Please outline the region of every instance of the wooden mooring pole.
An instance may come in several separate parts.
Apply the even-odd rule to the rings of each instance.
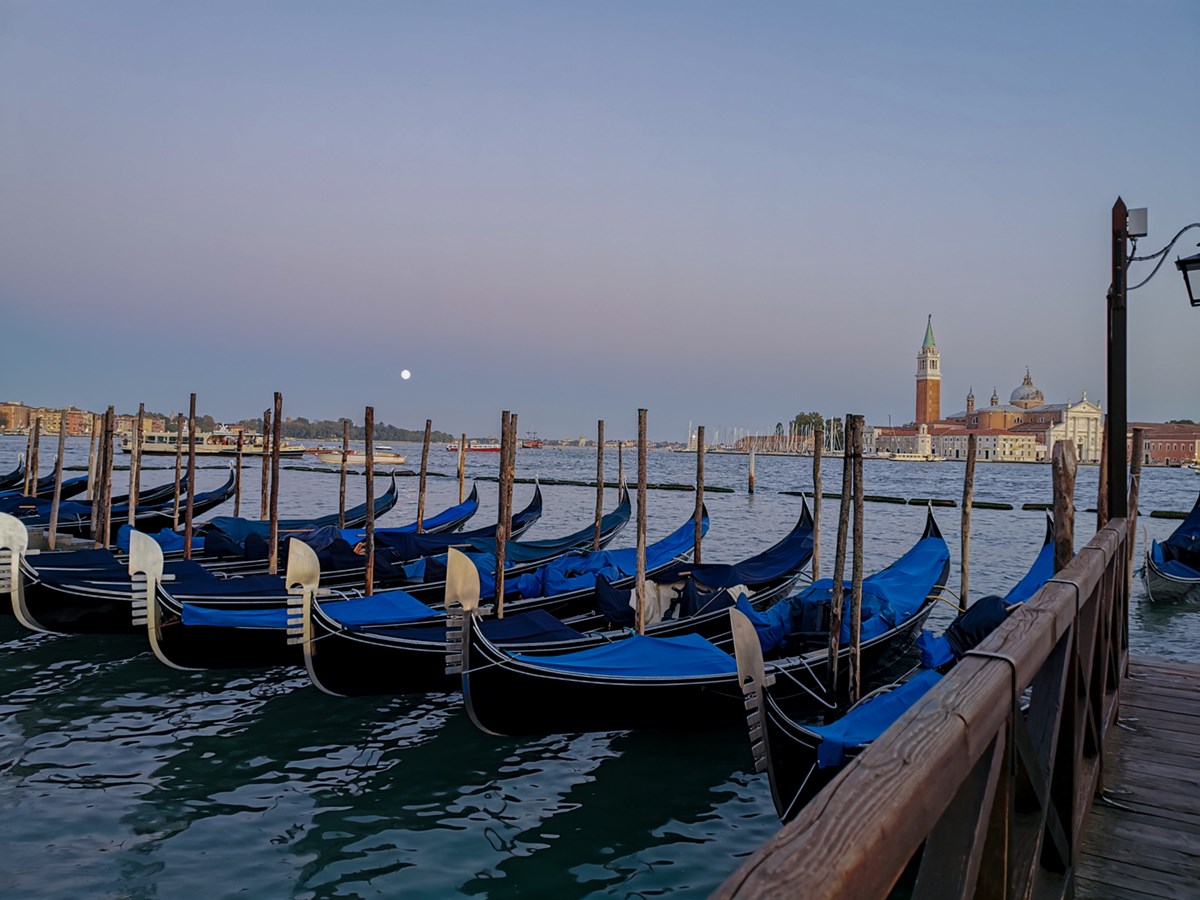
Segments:
[[[196,480],[195,452],[196,404],[196,394],[192,393],[189,400],[188,437],[188,458],[187,481],[188,486],[185,511],[184,558],[190,561],[192,548],[194,503]]]
[[[430,447],[432,420],[427,418],[425,425],[423,446],[421,460],[419,480],[418,504],[416,529],[418,534],[424,533],[424,518],[428,459]]]
[[[603,512],[604,486],[604,457],[605,423],[601,418],[598,422],[597,453],[597,489],[593,543],[592,548],[594,552],[600,549],[601,527]]]
[[[174,476],[175,482],[173,510],[173,530],[177,530],[179,525],[181,506],[181,494],[182,490],[181,477],[183,426],[183,416],[180,412],[176,418],[176,451]]]
[[[340,468],[339,495],[339,528],[344,529],[345,525],[347,466],[349,447],[350,422],[349,418],[343,418],[343,435]]]
[[[1128,556],[1126,566],[1126,595],[1131,597],[1132,583],[1134,571],[1134,556],[1136,545],[1136,530],[1139,507],[1140,477],[1144,453],[1144,428],[1134,428],[1132,432],[1132,454],[1130,462],[1130,478],[1128,508],[1128,530],[1130,537],[1128,545]]]
[[[501,417],[501,446],[498,477],[497,518],[494,579],[495,585],[496,612],[498,618],[503,618],[503,606],[505,579],[505,567],[506,545],[508,533],[508,517],[505,509],[506,495],[507,463],[510,411],[503,409]]]
[[[513,498],[513,489],[515,478],[515,466],[517,451],[519,443],[517,435],[518,431],[517,425],[518,417],[517,412],[512,412],[509,422],[510,433],[508,445],[508,457],[506,483],[505,509],[506,515],[506,535],[511,537],[512,533]]]
[[[1098,483],[1097,510],[1097,531],[1101,530],[1108,522],[1110,517],[1109,507],[1108,472],[1109,437],[1107,428],[1103,428],[1101,440],[1101,456]]]
[[[864,507],[863,476],[863,441],[864,417],[856,414],[849,420],[853,430],[847,445],[852,454],[853,486],[853,552],[851,584],[851,643],[849,657],[849,705],[857,703],[862,695],[861,650],[861,631],[863,584]]]
[[[814,430],[813,445],[813,506],[812,581],[816,582],[819,578],[820,554],[820,533],[822,502],[822,459],[824,436],[824,428],[818,425]]]
[[[467,438],[466,433],[462,433],[459,446],[457,470],[459,494],[459,504],[463,503],[465,498],[465,459]]]
[[[638,411],[638,442],[637,446],[638,464],[638,497],[636,555],[636,592],[637,604],[636,625],[638,634],[644,634],[645,628],[646,582],[646,521],[647,459],[647,410],[641,407]]]
[[[99,417],[95,414],[89,414],[91,418],[91,423],[89,431],[89,448],[87,473],[88,477],[87,486],[85,497],[89,502],[95,498],[95,488],[97,475],[96,470],[96,451],[99,430],[97,421]]]
[[[694,512],[694,543],[693,560],[696,565],[701,564],[701,548],[703,533],[704,487],[705,437],[705,426],[699,425],[697,429],[697,442],[696,501]]]
[[[278,510],[280,462],[280,450],[282,431],[282,416],[283,402],[281,392],[274,392],[274,407],[271,440],[271,479],[269,505],[269,546],[268,569],[269,574],[277,574],[278,565],[279,521]]]
[[[1074,546],[1076,459],[1075,446],[1071,441],[1061,440],[1054,444],[1052,458],[1054,537],[1054,572],[1059,572],[1070,563],[1074,555]]]
[[[370,597],[373,593],[375,550],[374,478],[374,408],[368,405],[364,413],[364,426],[366,477],[366,508],[365,539],[366,545],[365,594]]]
[[[130,472],[130,481],[127,523],[131,529],[136,528],[137,499],[140,488],[141,452],[145,407],[144,403],[139,403],[139,409],[135,420],[134,433],[131,437]]]
[[[968,605],[969,567],[971,528],[971,518],[977,450],[977,434],[971,433],[968,437],[961,520],[961,578],[958,605],[960,611],[965,611]]]
[[[36,466],[37,462],[33,452],[35,435],[35,428],[31,426],[27,435],[27,446],[25,456],[26,469],[21,489],[22,495],[27,497],[31,495],[31,474],[36,485]]]
[[[40,449],[41,427],[41,414],[35,416],[31,440],[31,460],[29,478],[30,488],[27,495],[37,498],[38,494],[38,486],[40,471]]]
[[[751,445],[749,450],[748,487],[748,494],[753,495],[755,492],[755,448]]]
[[[618,461],[618,484],[624,484],[623,458],[623,442],[619,440],[617,441]]]
[[[66,434],[67,412],[65,408],[60,414],[60,422],[55,467],[55,483],[50,513],[48,541],[50,550],[56,550],[56,536],[62,487],[62,476]]]
[[[240,509],[242,493],[242,473],[244,438],[244,432],[239,430],[237,437],[235,467],[234,518],[240,517]]]
[[[260,520],[266,521],[269,515],[270,461],[268,453],[272,426],[271,419],[271,409],[266,409],[263,415],[263,430],[260,443],[261,465]]]
[[[843,473],[832,585],[829,618],[828,692],[830,701],[835,703],[838,693],[838,668],[840,644],[840,632],[843,618],[844,600],[844,581],[849,521],[852,502],[852,488],[853,468],[850,454],[843,452]],[[843,439],[852,418],[847,414],[843,428]]]
[[[98,512],[99,522],[96,535],[97,546],[103,548],[108,546],[111,536],[111,509],[113,465],[113,435],[115,423],[114,407],[109,406],[104,417],[101,460],[102,467],[101,490],[99,501],[100,507]],[[97,519],[97,510],[93,503],[93,521]]]

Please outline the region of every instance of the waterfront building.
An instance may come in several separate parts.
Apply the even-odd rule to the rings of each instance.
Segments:
[[[1159,423],[1130,423],[1129,444],[1131,449],[1132,429],[1136,427],[1144,430],[1143,465],[1176,466],[1187,465],[1200,466],[1200,425],[1181,423],[1160,424]]]

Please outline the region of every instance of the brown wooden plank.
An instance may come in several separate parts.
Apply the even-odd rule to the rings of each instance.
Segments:
[[[1200,893],[1200,880],[1194,874],[1181,872],[1164,872],[1138,865],[1121,862],[1110,858],[1102,861],[1093,858],[1098,864],[1094,866],[1080,867],[1082,871],[1097,876],[1107,883],[1152,892],[1153,896],[1186,900],[1194,900]]]
[[[1159,900],[1163,896],[1159,893],[1149,893],[1144,890],[1126,885],[1116,886],[1104,880],[1103,874],[1089,868],[1080,870],[1076,876],[1076,900]]]

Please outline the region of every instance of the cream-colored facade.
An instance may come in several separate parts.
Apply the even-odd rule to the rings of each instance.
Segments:
[[[949,460],[966,459],[969,438],[973,433],[976,437],[976,459],[980,461],[1035,462],[1039,460],[1039,447],[1044,448],[1032,434],[1017,434],[1003,431],[956,430],[943,433],[935,437],[933,443],[935,453]]]

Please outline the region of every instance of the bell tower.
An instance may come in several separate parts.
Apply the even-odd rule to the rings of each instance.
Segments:
[[[916,412],[915,421],[917,425],[926,424],[940,420],[940,385],[941,379],[940,356],[936,348],[930,314],[927,324],[927,328],[922,346],[917,358],[916,385]]]

